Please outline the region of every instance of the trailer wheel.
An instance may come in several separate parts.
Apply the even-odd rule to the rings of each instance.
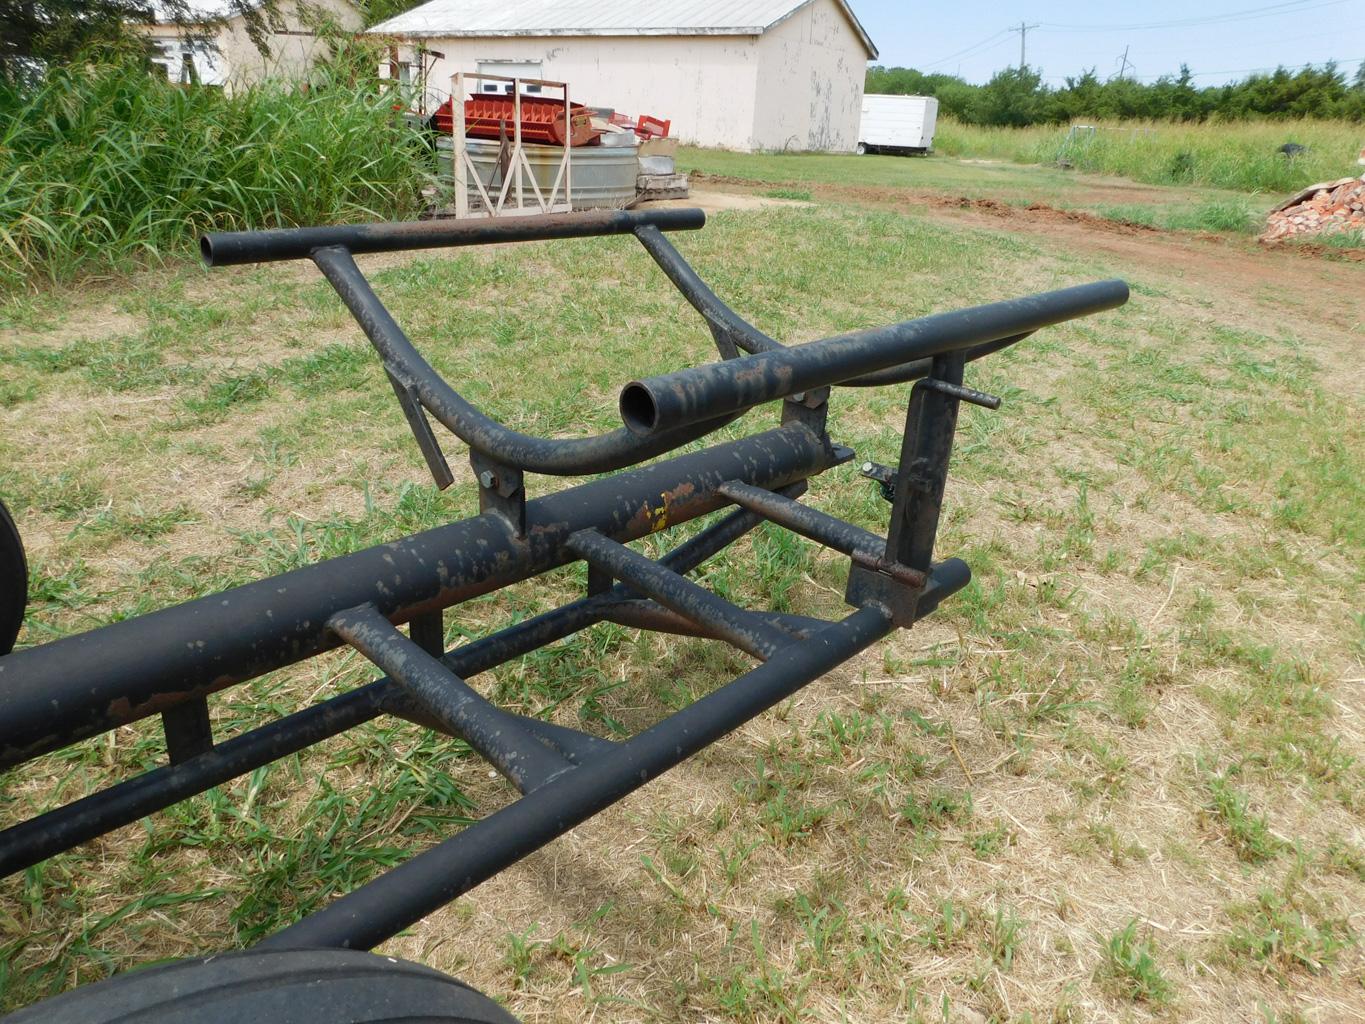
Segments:
[[[322,950],[247,951],[194,959],[127,973],[56,996],[5,1018],[5,1024],[110,1024],[133,1021],[144,1024],[366,1024],[382,1021],[421,1021],[433,1024],[518,1024],[515,1018],[488,998],[451,977],[421,965],[363,951],[330,949]]]
[[[22,624],[27,600],[27,569],[25,555],[18,529],[4,504],[0,501],[0,657],[12,650]]]
[[[858,142],[855,148],[856,155],[865,155],[867,152],[867,146],[862,142]]]

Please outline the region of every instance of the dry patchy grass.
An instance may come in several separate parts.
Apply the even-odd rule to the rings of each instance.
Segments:
[[[1335,388],[1329,369],[1359,356],[1361,309],[1283,320],[1275,294],[1239,281],[1212,295],[1174,264],[1131,267],[1101,253],[988,230],[947,229],[915,212],[836,205],[724,215],[678,244],[720,292],[766,330],[790,341],[1108,275],[1131,276],[1135,299],[1126,309],[1052,331],[970,370],[971,383],[1005,396],[1001,412],[964,411],[940,549],[971,561],[976,582],[921,627],[899,635],[383,947],[458,974],[531,1020],[1350,1020],[1362,1006],[1365,804],[1362,800],[1365,506],[1360,394]],[[44,296],[12,309],[0,345],[0,486],[32,548],[34,603],[23,642],[34,643],[473,512],[467,473],[446,495],[433,491],[374,360],[326,287],[300,268],[141,278],[122,291]],[[385,719],[4,881],[0,984],[6,1007],[140,963],[250,942],[507,801],[510,791],[454,744]],[[706,334],[626,240],[371,260],[378,289],[436,363],[473,399],[524,431],[569,434],[608,427],[622,380],[705,358]],[[475,680],[508,704],[610,734],[637,729],[749,663],[710,644],[604,626]],[[698,575],[724,595],[810,614],[837,614],[845,565],[804,542],[764,529]],[[147,723],[44,759],[2,780],[0,814],[12,822],[160,758],[159,731]],[[339,652],[215,697],[214,722],[225,735],[368,678],[360,659]],[[904,393],[838,393],[831,432],[866,458],[893,458]],[[465,605],[449,619],[452,643],[581,592],[581,569]],[[846,466],[815,482],[811,502],[882,530],[887,506]],[[1321,272],[1365,283],[1359,269],[1331,264]]]

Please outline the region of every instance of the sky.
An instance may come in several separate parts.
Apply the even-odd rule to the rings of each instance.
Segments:
[[[1127,75],[1148,82],[1164,74],[1177,74],[1182,61],[1197,75],[1196,85],[1214,85],[1242,78],[1252,71],[1336,60],[1351,76],[1365,56],[1365,0],[1150,0],[1139,4],[1072,0],[954,0],[950,2],[912,3],[907,0],[849,0],[881,54],[876,63],[957,74],[971,82],[985,82],[997,69],[1018,64],[1020,52],[1019,24],[1036,25],[1026,33],[1026,63],[1043,71],[1050,84],[1061,85],[1065,77],[1094,66],[1101,79],[1120,73],[1122,53],[1128,48]]]

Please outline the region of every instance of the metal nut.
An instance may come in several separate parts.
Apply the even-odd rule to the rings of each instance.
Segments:
[[[498,487],[499,483],[498,477],[492,470],[485,470],[479,474],[478,479],[481,486],[486,489],[494,489]]]

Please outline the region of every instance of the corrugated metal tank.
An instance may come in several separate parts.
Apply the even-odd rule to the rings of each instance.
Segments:
[[[574,149],[571,160],[574,209],[622,208],[635,197],[638,169],[636,147],[589,146]],[[558,146],[523,145],[537,185],[546,197],[555,180],[563,151]],[[500,143],[494,141],[467,139],[468,153],[481,181],[492,197],[494,180],[501,187],[497,158]],[[440,136],[437,141],[438,174],[447,182],[453,178],[453,156],[452,139]],[[468,186],[471,206],[481,206],[482,200],[472,181]]]

